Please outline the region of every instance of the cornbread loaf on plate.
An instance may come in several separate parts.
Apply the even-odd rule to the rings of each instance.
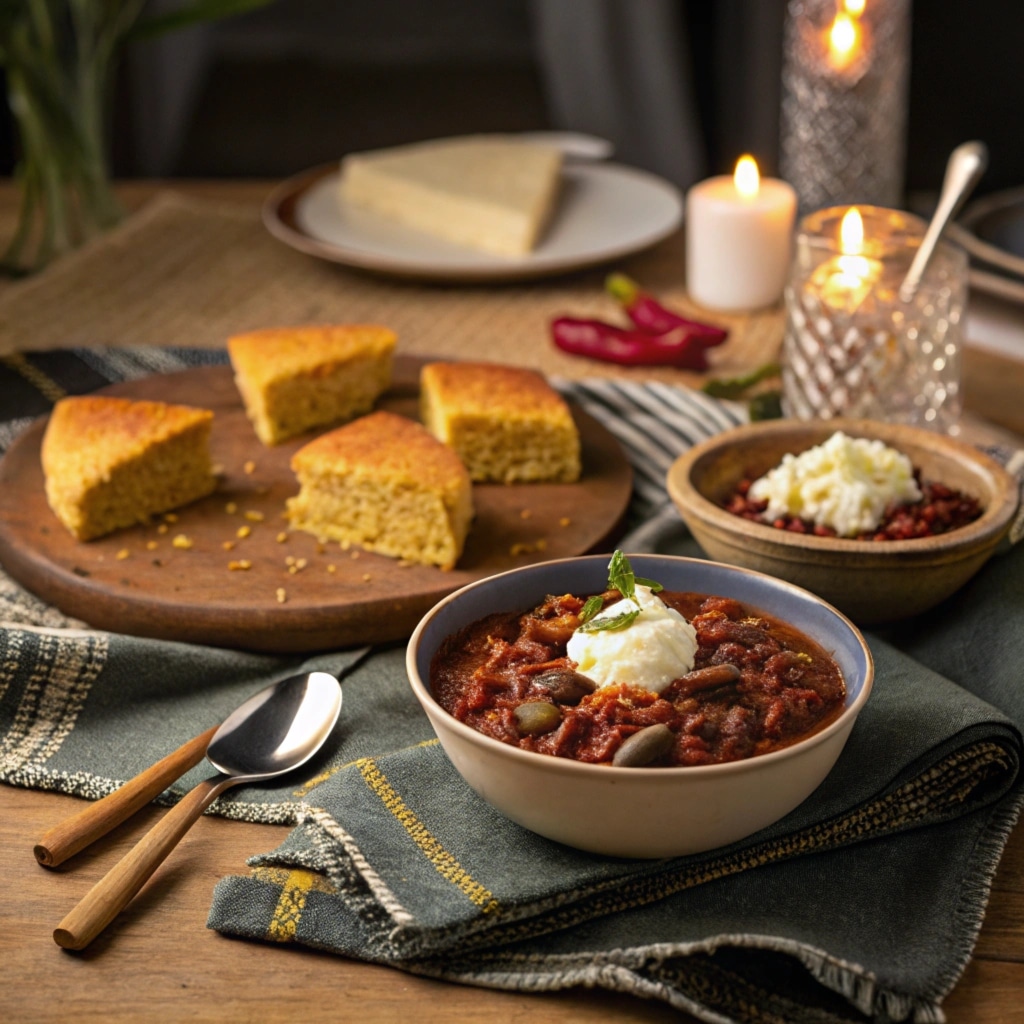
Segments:
[[[385,411],[377,411],[318,437],[297,451],[290,462],[300,484],[300,493],[286,504],[291,525],[321,538],[353,543],[381,554],[452,570],[461,554],[473,514],[471,483],[468,473],[456,455],[413,420]]]
[[[454,449],[466,466],[473,481],[523,482],[528,481],[576,482],[581,474],[580,441],[576,425],[566,401],[536,371],[491,363],[437,362],[425,365],[421,372],[421,414],[424,423],[433,435]]]
[[[63,398],[55,405],[43,438],[41,454],[47,500],[54,513],[74,536],[82,541],[98,538],[117,529],[146,521],[151,515],[176,508],[211,493],[216,485],[208,446],[214,414],[209,410],[159,402],[100,396]]]
[[[346,421],[369,411],[380,394],[390,385],[396,334],[387,328],[374,325],[316,325],[265,329],[229,337],[227,344],[238,390],[260,441],[270,446],[312,429]]]
[[[557,199],[563,155],[557,148],[522,141],[513,136],[479,135],[444,139],[349,155],[342,160],[340,190],[343,201],[446,241],[502,256],[519,257],[527,255],[535,248],[551,216]]]

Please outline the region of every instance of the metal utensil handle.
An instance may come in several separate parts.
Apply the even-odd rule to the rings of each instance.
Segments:
[[[53,933],[54,941],[63,948],[75,950],[83,949],[106,928],[130,901],[217,795],[236,781],[240,781],[238,777],[218,776],[202,782],[193,789],[114,866],[61,922]]]
[[[106,834],[152,800],[186,772],[201,761],[213,736],[217,730],[215,726],[184,744],[107,796],[86,806],[83,810],[47,831],[34,847],[33,852],[38,862],[47,867],[55,867]]]
[[[984,143],[977,141],[960,144],[953,152],[948,161],[939,202],[922,241],[899,291],[900,301],[907,302],[912,300],[943,231],[984,172],[988,163],[988,150]]]

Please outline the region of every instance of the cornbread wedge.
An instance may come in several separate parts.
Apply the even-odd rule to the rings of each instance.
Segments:
[[[273,445],[314,428],[344,422],[369,411],[380,394],[390,385],[396,334],[387,328],[374,325],[317,325],[266,329],[233,336],[227,344],[237,386],[259,439],[266,445]]]
[[[461,554],[473,514],[471,484],[468,473],[456,455],[430,435],[419,423],[388,412],[377,411],[317,438],[297,451],[290,462],[300,484],[300,493],[286,504],[291,526],[323,538],[356,544],[384,555],[452,569]]]
[[[99,396],[62,398],[54,407],[42,443],[41,456],[47,500],[54,513],[76,538],[86,541],[146,520],[153,514],[168,511],[211,493],[216,485],[208,447],[214,413],[208,410],[158,402]]]
[[[350,155],[341,164],[341,196],[346,203],[372,211],[404,225],[448,241],[501,256],[520,257],[532,252],[548,223],[557,199],[563,155],[556,148],[521,141],[513,136],[481,135],[445,139]]]
[[[436,363],[427,364],[421,372],[421,414],[424,423],[433,435],[456,451],[474,481],[520,482],[525,481],[576,481],[581,473],[579,433],[567,404],[538,372],[490,363]]]

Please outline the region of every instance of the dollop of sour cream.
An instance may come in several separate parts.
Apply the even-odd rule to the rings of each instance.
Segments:
[[[577,670],[591,679],[600,687],[616,683],[628,683],[659,693],[673,681],[693,669],[697,647],[696,629],[677,611],[667,606],[649,587],[637,584],[634,599],[624,599],[603,609],[595,619],[610,619],[620,614],[639,609],[639,614],[629,626],[620,630],[575,631],[568,642],[567,654],[577,665]]]
[[[825,442],[798,455],[786,454],[780,464],[752,484],[747,495],[752,501],[768,501],[763,518],[770,521],[786,514],[832,528],[841,537],[877,529],[888,505],[919,501],[922,494],[914,478],[912,463],[907,456],[877,440],[854,438],[838,431]]]

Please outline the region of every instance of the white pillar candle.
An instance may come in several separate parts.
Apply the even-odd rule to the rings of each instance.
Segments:
[[[738,161],[735,175],[714,177],[692,187],[687,195],[686,212],[686,262],[687,290],[693,301],[709,309],[727,312],[737,312],[771,306],[780,300],[789,269],[792,247],[792,235],[797,203],[795,190],[784,181],[772,178],[760,179],[755,162],[748,156]]]

